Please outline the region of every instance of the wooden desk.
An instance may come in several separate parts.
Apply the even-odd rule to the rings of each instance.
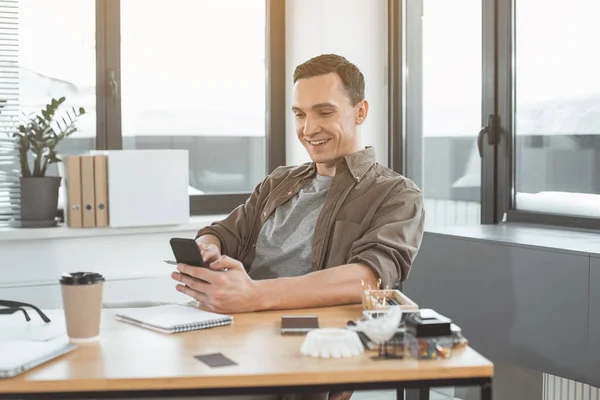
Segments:
[[[280,336],[279,329],[281,315],[295,314],[317,314],[322,327],[344,327],[347,321],[356,319],[361,313],[360,305],[306,310],[267,312],[235,315],[233,325],[170,335],[162,334],[115,320],[115,310],[103,310],[100,341],[90,344],[80,344],[76,350],[14,378],[0,380],[0,398],[71,398],[179,396],[219,394],[248,394],[359,389],[398,389],[399,398],[403,396],[404,388],[427,388],[437,386],[482,386],[482,399],[491,400],[491,380],[493,373],[493,364],[470,348],[459,350],[448,360],[420,361],[411,359],[397,360],[371,360],[371,353],[348,359],[318,359],[302,356],[299,351],[304,336]],[[237,366],[210,368],[193,357],[212,352],[220,352],[237,362]]]

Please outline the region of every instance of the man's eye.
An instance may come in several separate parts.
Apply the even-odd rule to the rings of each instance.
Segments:
[[[299,113],[295,114],[296,118],[304,118],[305,116],[305,114],[297,114]]]
[[[327,112],[320,112],[320,116],[325,117],[331,116],[333,113],[329,111],[325,111]]]

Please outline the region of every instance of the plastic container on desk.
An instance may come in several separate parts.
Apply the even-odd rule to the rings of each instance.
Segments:
[[[453,345],[453,341],[452,337],[446,336],[422,337],[416,337],[408,332],[405,337],[407,351],[412,358],[423,360],[445,359],[451,356]]]
[[[423,360],[443,359],[451,356],[453,345],[453,339],[451,327],[452,321],[430,309],[425,310],[421,310],[409,316],[405,321],[406,328],[405,341],[408,354],[413,358]]]

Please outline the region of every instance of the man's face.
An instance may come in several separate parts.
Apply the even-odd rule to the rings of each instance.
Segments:
[[[295,84],[293,90],[293,105],[292,109],[295,115],[295,124],[297,136],[315,163],[332,166],[341,158],[349,154],[363,149],[357,127],[365,120],[368,106],[364,100],[353,106],[340,78],[336,73],[331,73],[304,79],[299,79]]]

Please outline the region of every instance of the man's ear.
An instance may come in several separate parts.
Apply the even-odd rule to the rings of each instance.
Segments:
[[[361,102],[357,104],[356,109],[356,124],[358,125],[362,125],[366,119],[368,114],[369,105],[367,101],[366,100],[362,100]]]

